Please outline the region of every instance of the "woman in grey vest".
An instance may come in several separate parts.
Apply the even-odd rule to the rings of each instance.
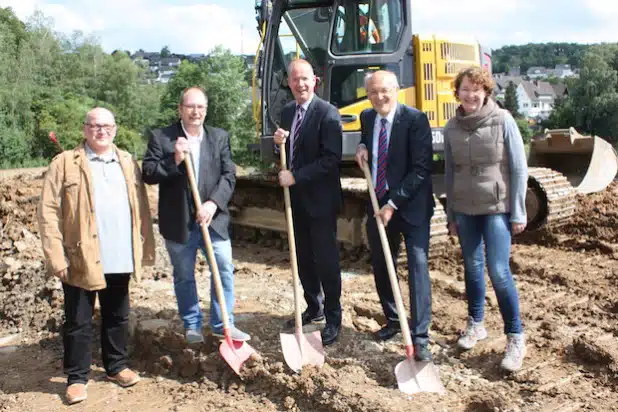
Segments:
[[[461,70],[455,81],[455,95],[460,103],[455,116],[447,124],[444,131],[448,227],[450,234],[458,236],[464,260],[466,293],[468,301],[468,313],[467,326],[458,341],[458,347],[469,351],[478,341],[488,337],[483,323],[485,295],[484,268],[487,264],[490,279],[496,294],[507,337],[506,351],[501,367],[511,372],[520,369],[526,352],[525,339],[520,317],[518,292],[509,265],[511,236],[522,232],[526,225],[525,197],[527,186],[527,165],[523,142],[516,123],[508,111],[500,108],[490,97],[493,90],[493,82],[490,73],[475,67]]]

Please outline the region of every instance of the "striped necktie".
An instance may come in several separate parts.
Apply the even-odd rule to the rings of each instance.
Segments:
[[[386,172],[387,166],[388,144],[386,125],[387,119],[383,118],[381,120],[381,127],[379,132],[378,149],[376,176],[376,183],[375,188],[376,194],[379,199],[383,197],[386,193]]]
[[[291,142],[291,155],[290,164],[292,169],[297,169],[293,166],[296,159],[297,161],[298,152],[300,145],[297,144],[300,133],[301,124],[303,119],[304,112],[304,108],[299,104],[296,109],[297,116],[296,117],[296,121],[293,133],[293,138]]]

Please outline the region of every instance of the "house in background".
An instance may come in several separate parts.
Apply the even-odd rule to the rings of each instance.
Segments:
[[[537,80],[526,80],[519,76],[508,76],[499,74],[494,76],[496,86],[494,90],[494,95],[497,100],[504,101],[507,87],[512,82],[516,87],[516,92],[518,103],[518,112],[532,123],[535,123],[547,119],[553,109],[556,98],[565,96],[569,93],[565,84],[557,84],[553,85],[547,81]]]

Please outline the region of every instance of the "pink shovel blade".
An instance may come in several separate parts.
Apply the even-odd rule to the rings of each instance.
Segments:
[[[320,331],[313,331],[315,332],[297,334],[295,333],[280,333],[281,345],[284,359],[289,367],[295,372],[299,372],[304,365],[314,365],[322,368],[324,361],[324,351],[322,343]]]
[[[421,392],[431,392],[444,393],[446,390],[440,380],[438,368],[431,362],[424,362],[416,361],[411,357],[404,360],[398,363],[395,368],[395,374],[399,390],[405,393],[410,394]]]
[[[229,340],[226,339],[221,342],[219,349],[220,354],[230,367],[234,370],[236,374],[240,375],[240,370],[245,361],[256,351],[248,344],[246,342]]]

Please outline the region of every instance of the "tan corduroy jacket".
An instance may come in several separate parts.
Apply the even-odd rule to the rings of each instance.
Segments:
[[[106,288],[106,284],[101,261],[94,206],[94,199],[91,175],[83,142],[73,150],[65,151],[53,159],[45,175],[42,192],[37,213],[40,234],[49,273],[55,273],[68,268],[68,284],[87,290],[98,290]],[[139,280],[142,266],[153,266],[155,258],[155,243],[147,195],[139,166],[129,153],[113,147],[117,155],[126,180],[131,213],[134,268],[134,279]]]

